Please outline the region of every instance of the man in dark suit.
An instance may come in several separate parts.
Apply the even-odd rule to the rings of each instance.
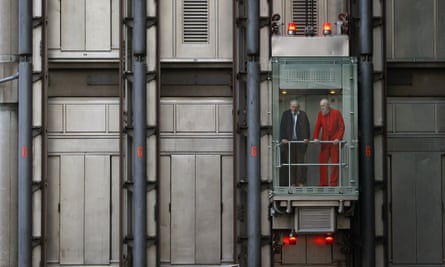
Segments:
[[[281,150],[282,152],[281,158],[286,162],[291,164],[304,163],[304,159],[307,148],[307,143],[309,142],[310,134],[310,127],[308,117],[304,111],[300,110],[298,101],[293,99],[290,103],[290,109],[283,112],[281,120],[280,129]],[[306,166],[291,166],[290,177],[291,186],[303,186],[306,182],[307,169]],[[303,141],[300,143],[293,143],[291,142],[289,147],[289,141]],[[288,149],[290,146],[290,161],[289,158],[289,153]]]

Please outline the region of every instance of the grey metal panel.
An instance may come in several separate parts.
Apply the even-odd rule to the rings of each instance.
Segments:
[[[86,155],[85,158],[85,211],[85,217],[84,250],[85,264],[107,264],[110,257],[109,253],[110,249],[110,160],[109,156],[97,155]]]
[[[227,18],[233,18],[233,9],[231,1],[217,1],[216,3],[218,6],[217,11],[218,9],[218,19],[216,20],[218,29],[217,39],[218,37],[217,52],[217,57],[222,58],[231,59],[233,56],[233,44],[232,46],[233,38],[233,32],[231,23],[227,23]]]
[[[66,132],[106,132],[106,124],[105,126],[106,118],[105,105],[88,105],[84,104],[74,105],[70,104],[65,107],[66,113],[65,117],[66,121]]]
[[[160,131],[163,132],[173,132],[174,130],[174,105],[170,104],[161,104],[160,107]]]
[[[157,141],[157,136],[154,135],[147,138],[147,168],[147,180],[150,181],[156,181],[157,177],[157,145],[156,147]]]
[[[13,109],[6,106],[0,105],[0,179],[0,266],[10,267],[17,266],[17,112]]]
[[[47,198],[47,241],[48,239],[47,248],[47,258],[49,262],[59,262],[59,250],[60,228],[59,212],[60,194],[59,190],[60,188],[60,156],[48,156],[48,175]]]
[[[18,1],[0,1],[0,31],[2,35],[2,38],[0,38],[0,62],[7,62],[11,61],[17,53],[17,49],[18,33],[17,29],[18,22],[17,15],[18,17],[17,5]]]
[[[111,4],[110,0],[85,0],[85,4],[86,32],[86,42],[85,49],[89,51],[94,50],[99,50],[106,51],[111,49]]]
[[[426,152],[422,153],[415,153],[416,157],[414,162],[409,163],[416,166],[415,176],[416,204],[417,239],[417,263],[439,264],[442,263],[442,248],[443,242],[441,233],[443,228],[442,211],[442,189],[440,185],[442,184],[441,169],[441,153],[431,153]]]
[[[114,152],[118,151],[119,146],[119,142],[118,138],[103,138],[96,138],[98,139],[87,138],[53,139],[48,139],[48,151],[53,153],[60,152],[110,152]]]
[[[111,104],[109,105],[108,106],[108,131],[116,133],[119,132],[119,105],[115,104]]]
[[[84,264],[84,177],[84,155],[65,155],[61,157],[60,197],[60,264]]]
[[[395,109],[395,132],[431,132],[435,131],[435,123],[434,119],[425,119],[428,118],[434,118],[435,114],[434,105],[426,103],[425,104],[417,103],[397,103]]]
[[[232,111],[233,109],[232,105],[228,104],[222,104],[217,106],[218,108],[218,132],[232,132],[233,130],[233,115]]]
[[[394,50],[396,58],[421,58],[419,59],[432,58],[434,55],[434,18],[434,0],[394,0]]]
[[[440,132],[445,132],[445,104],[438,104],[436,105],[437,113],[436,111],[437,117],[437,130]]]
[[[60,0],[61,6],[61,50],[85,50],[85,0],[76,1],[68,0]]]
[[[214,105],[201,104],[185,105],[179,104],[181,105],[176,105],[175,115],[176,117],[176,132],[216,132],[216,106]]]
[[[120,242],[119,229],[119,195],[120,191],[119,172],[119,156],[111,156],[111,205],[111,252],[110,250],[111,255],[110,259],[113,261],[119,261],[119,246]]]
[[[221,160],[219,155],[196,155],[196,190],[195,188],[196,199],[196,263],[201,264],[219,264],[221,256],[221,206]]]
[[[169,208],[170,204],[170,184],[171,173],[170,156],[160,156],[160,172],[159,189],[160,193],[159,202],[159,231],[160,262],[169,262],[170,260],[170,212]]]
[[[391,249],[393,262],[397,264],[406,263],[416,263],[416,253],[417,235],[415,234],[417,229],[416,222],[416,209],[415,188],[415,183],[413,173],[415,173],[415,155],[411,153],[392,153],[390,163],[392,216],[391,217],[391,239],[392,247]]]
[[[331,246],[325,245],[326,244],[321,244],[315,240],[318,238],[320,238],[320,236],[307,236],[307,263],[310,264],[332,264],[332,251]]]
[[[187,152],[191,151],[200,152],[224,152],[231,153],[233,149],[233,142],[232,138],[225,137],[215,138],[203,137],[185,138],[177,137],[175,138],[161,138],[160,145],[161,151],[166,152]]]
[[[196,234],[195,229],[195,155],[172,155],[171,160],[171,169],[172,173],[171,178],[171,236],[174,237],[174,242],[171,242],[171,264],[191,264],[195,263],[195,243]]]
[[[272,39],[272,56],[275,57],[300,56],[349,56],[349,41],[347,36],[318,37],[284,37],[280,36],[278,37],[274,36]]]
[[[159,44],[160,51],[160,55],[161,59],[168,58],[172,58],[174,55],[175,39],[174,32],[174,28],[176,16],[174,14],[174,8],[173,8],[175,0],[164,0],[159,2],[159,12],[160,10],[159,19],[160,19],[159,28],[160,46]]]
[[[47,108],[48,112],[48,132],[63,132],[64,126],[63,105],[59,104],[49,104]]]
[[[386,114],[386,122],[387,132],[392,132],[394,131],[393,120],[393,115],[394,117],[393,110],[394,106],[393,104],[389,104],[387,105]]]
[[[282,248],[282,263],[285,264],[305,264],[306,262],[306,236],[297,236],[297,241],[295,245],[284,245]]]
[[[436,31],[437,39],[437,46],[436,44],[437,50],[437,57],[442,59],[445,58],[445,16],[441,15],[445,13],[445,2],[443,1],[437,1],[437,13],[435,14],[439,14],[437,17],[437,24],[438,26]]]
[[[61,39],[60,32],[61,25],[60,24],[60,15],[61,11],[60,2],[59,0],[48,0],[47,3],[48,25],[48,34],[47,41],[49,50],[50,49],[60,49],[61,45],[60,44]]]
[[[224,262],[233,262],[235,257],[234,252],[235,241],[234,232],[234,188],[233,165],[233,156],[221,156],[221,200],[222,204],[221,227],[221,260]]]

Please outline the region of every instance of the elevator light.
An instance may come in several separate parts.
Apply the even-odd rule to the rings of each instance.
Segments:
[[[322,27],[322,32],[324,36],[329,35],[333,34],[332,33],[332,28],[331,23],[327,22],[325,22]]]
[[[334,242],[334,236],[333,238],[332,234],[328,233],[330,234],[326,234],[324,238],[325,240],[325,244],[328,245],[332,245]]]
[[[288,235],[284,235],[283,238],[283,245],[295,245],[297,241],[297,237],[292,233]]]
[[[290,22],[289,24],[288,22],[288,35],[296,35],[296,30],[297,28],[295,23],[294,22]]]
[[[334,95],[336,94],[336,91],[335,90],[331,90],[330,89],[329,94]]]
[[[288,91],[286,90],[281,90],[281,94],[286,95],[288,94]]]

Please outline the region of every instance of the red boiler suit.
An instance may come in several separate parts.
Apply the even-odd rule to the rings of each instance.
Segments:
[[[330,108],[328,115],[323,115],[321,111],[318,114],[314,132],[314,139],[319,139],[325,141],[332,141],[336,139],[342,140],[344,134],[345,128],[343,119],[340,111]],[[319,160],[320,163],[328,163],[330,157],[331,159],[331,163],[335,164],[339,164],[339,145],[331,143],[322,143],[321,148]],[[320,166],[320,186],[328,186],[328,166],[324,165],[325,166]],[[338,182],[339,172],[338,166],[332,166],[331,173],[330,186],[337,186]],[[319,137],[320,128],[322,128],[322,135],[321,139]]]

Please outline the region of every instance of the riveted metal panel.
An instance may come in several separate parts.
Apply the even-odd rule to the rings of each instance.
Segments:
[[[219,155],[196,155],[196,162],[196,235],[196,263],[203,264],[217,264],[220,262],[221,246],[221,170],[221,160]]]
[[[111,4],[110,0],[85,0],[85,8],[86,30],[85,35],[86,40],[85,49],[91,51],[93,50],[106,51],[111,49]]]
[[[85,209],[84,213],[85,219],[84,245],[85,261],[86,264],[107,264],[110,257],[109,253],[110,249],[110,194],[110,160],[109,156],[97,155],[85,155]]]
[[[170,209],[170,195],[171,185],[170,181],[171,177],[171,163],[170,156],[160,156],[160,167],[162,171],[160,172],[159,189],[160,190],[159,217],[160,230],[159,233],[160,239],[159,243],[160,251],[160,262],[170,262],[170,216],[171,218]]]
[[[13,107],[0,105],[0,180],[0,266],[11,267],[17,266],[17,113]]]
[[[171,264],[195,264],[195,246],[196,242],[195,215],[195,155],[172,155],[171,160],[171,172],[171,236],[174,237],[174,242],[171,242]]]
[[[81,51],[85,49],[85,0],[76,1],[68,0],[60,0],[61,8],[61,49],[67,51],[72,50],[79,50]]]
[[[84,155],[67,155],[61,157],[60,195],[60,264],[84,264],[84,176]]]
[[[234,247],[235,243],[234,230],[234,189],[233,166],[233,156],[222,156],[221,161],[221,192],[222,212],[221,219],[222,223],[221,230],[221,258],[222,262],[234,262]]]

